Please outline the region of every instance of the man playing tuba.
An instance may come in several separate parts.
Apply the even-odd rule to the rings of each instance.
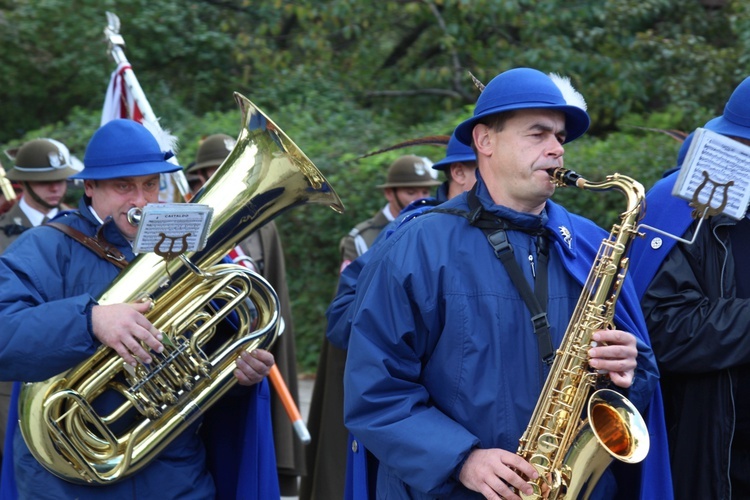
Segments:
[[[86,360],[103,344],[115,350],[124,362],[132,366],[147,365],[164,350],[162,335],[143,314],[149,310],[150,303],[98,305],[96,299],[118,274],[122,263],[135,258],[131,246],[138,229],[128,222],[127,211],[157,202],[160,174],[182,168],[166,161],[172,154],[162,152],[156,140],[146,128],[134,121],[114,120],[101,127],[89,142],[84,159],[84,170],[76,177],[84,180],[85,194],[76,210],[55,218],[66,230],[43,226],[24,232],[0,258],[0,317],[3,327],[0,337],[0,380],[38,381],[47,379]],[[211,418],[209,412],[168,443],[150,463],[136,473],[112,484],[97,486],[63,480],[51,473],[33,457],[18,428],[9,429],[8,440],[12,442],[13,474],[6,469],[2,476],[4,495],[10,480],[14,479],[20,498],[212,498],[216,496],[215,482],[229,481],[230,472],[224,470],[221,481],[212,472],[206,457],[218,455],[207,450],[197,431],[203,421]],[[240,423],[258,421],[254,428],[225,429],[237,443],[251,443],[258,448],[236,449],[237,453],[252,453],[254,460],[274,464],[273,447],[268,427],[268,402],[264,380],[275,360],[269,352],[258,349],[237,359],[234,374],[240,385],[253,387],[245,389],[236,408]],[[255,475],[234,473],[232,479],[246,482],[240,487],[251,498],[279,497],[276,474]],[[263,468],[257,465],[246,470],[258,471]]]

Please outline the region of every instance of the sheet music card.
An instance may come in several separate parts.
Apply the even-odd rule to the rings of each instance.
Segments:
[[[135,253],[154,252],[168,259],[188,251],[198,251],[205,247],[212,216],[213,210],[210,206],[192,203],[157,203],[146,205],[143,210],[134,244]]]
[[[701,213],[708,207],[708,216],[724,213],[738,220],[744,217],[750,202],[750,147],[728,137],[703,128],[697,128],[672,192],[673,195],[690,201],[697,213]]]

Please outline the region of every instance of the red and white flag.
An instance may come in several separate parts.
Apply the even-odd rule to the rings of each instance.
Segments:
[[[227,255],[232,261],[233,263],[241,265],[248,268],[253,271],[257,273],[258,271],[257,267],[254,260],[243,251],[241,247],[237,244]]]
[[[144,125],[154,136],[159,144],[162,151],[175,153],[177,138],[161,128],[138,84],[132,71],[131,65],[127,61],[119,63],[112,75],[107,89],[104,102],[100,126],[104,125],[113,119],[131,119]],[[181,201],[180,193],[172,179],[175,174],[163,174],[161,177],[159,197],[159,201],[166,202]],[[178,166],[177,159],[173,156],[167,160]],[[143,110],[140,103],[143,103]]]
[[[133,94],[128,87],[124,74],[128,70],[132,70],[129,63],[120,63],[114,72],[112,73],[105,98],[102,114],[101,126],[114,119],[123,118],[133,119],[141,124],[143,121],[143,115]]]

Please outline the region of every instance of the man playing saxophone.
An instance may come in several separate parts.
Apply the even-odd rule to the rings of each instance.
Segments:
[[[96,298],[116,277],[123,263],[135,258],[131,247],[138,230],[128,220],[128,211],[158,201],[159,174],[178,170],[179,166],[166,161],[172,152],[163,152],[156,140],[144,126],[131,120],[114,120],[101,127],[89,141],[84,160],[84,170],[76,176],[84,181],[85,193],[78,210],[62,214],[53,221],[66,226],[66,231],[45,225],[25,232],[0,256],[0,316],[3,327],[0,336],[0,379],[36,382],[57,375],[89,358],[101,344],[115,350],[126,364],[133,366],[149,364],[164,348],[165,338],[144,315],[149,309],[150,303],[98,305]],[[117,482],[103,486],[69,482],[51,473],[34,458],[17,427],[7,436],[12,445],[16,491],[6,489],[9,474],[3,473],[3,497],[37,498],[212,498],[216,495],[215,478],[207,468],[207,451],[196,432],[204,419],[198,418],[141,470]],[[245,398],[253,407],[262,416],[263,403],[268,419],[267,399],[257,397],[256,391],[274,363],[273,356],[266,351],[257,350],[237,358],[234,374],[240,385],[252,386]],[[272,495],[278,495],[278,482],[274,474],[267,477],[249,477],[248,497],[263,484]],[[260,441],[260,446],[270,450],[270,457],[260,457],[274,463],[272,442]],[[81,233],[89,240],[78,240]]]
[[[527,481],[539,477],[537,470],[515,452],[535,407],[557,348],[572,316],[598,247],[607,234],[588,220],[572,214],[550,200],[555,189],[547,170],[563,167],[563,145],[584,134],[590,124],[583,99],[565,79],[521,67],[500,74],[486,86],[475,107],[474,116],[456,127],[456,138],[475,149],[478,165],[475,188],[412,220],[376,249],[359,280],[345,375],[345,421],[352,434],[379,459],[377,495],[390,498],[517,498],[533,493]],[[658,371],[632,291],[626,282],[614,315],[615,328],[595,331],[592,346],[583,346],[591,368],[606,373],[612,386],[625,393],[641,411],[649,405],[658,380]],[[638,497],[638,482],[618,479],[612,470],[606,470],[592,495],[597,498]],[[482,227],[502,228],[489,239]],[[668,475],[665,462],[649,466]],[[663,498],[658,490],[652,498]]]

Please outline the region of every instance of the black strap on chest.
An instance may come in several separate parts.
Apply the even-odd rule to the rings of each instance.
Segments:
[[[554,351],[551,340],[550,327],[545,309],[548,298],[548,245],[545,228],[533,229],[517,226],[502,218],[485,211],[477,198],[476,186],[466,194],[470,212],[437,208],[432,211],[464,216],[468,219],[470,224],[477,227],[483,231],[497,258],[501,261],[515,286],[531,313],[531,321],[537,341],[541,359],[547,365],[551,365],[554,357]],[[514,256],[513,248],[509,241],[507,233],[507,229],[523,231],[536,237],[538,251],[534,290],[532,290]]]

